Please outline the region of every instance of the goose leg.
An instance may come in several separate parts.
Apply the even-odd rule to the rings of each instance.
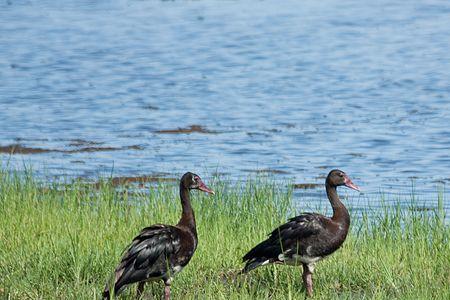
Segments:
[[[141,299],[142,296],[144,291],[145,282],[141,281],[143,282],[139,282],[138,285],[137,290],[136,299]]]
[[[303,264],[303,272],[302,277],[303,281],[306,291],[307,296],[310,297],[313,295],[313,289],[312,272],[312,268],[310,268],[310,266],[306,264]]]
[[[165,286],[164,291],[164,299],[166,300],[170,300],[170,290],[171,280],[169,279],[170,280],[165,280],[164,282]]]

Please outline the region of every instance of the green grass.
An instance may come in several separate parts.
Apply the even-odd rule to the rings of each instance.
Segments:
[[[164,184],[141,193],[116,190],[106,182],[99,189],[80,183],[47,187],[36,182],[31,175],[19,176],[0,170],[0,298],[13,299],[99,299],[105,282],[120,258],[121,252],[141,228],[156,223],[174,224],[178,221],[181,209],[179,202],[177,184]],[[280,188],[269,181],[255,179],[239,185],[224,184],[217,180],[207,182],[217,193],[211,197],[195,191],[191,193],[196,215],[200,243],[191,263],[175,278],[172,287],[173,299],[304,299],[300,268],[281,266],[262,267],[245,276],[234,278],[233,274],[242,267],[241,256],[263,238],[276,226],[286,221],[286,217],[295,215],[291,201],[291,191]],[[434,212],[416,212],[387,207],[352,224],[352,231],[343,247],[331,256],[318,264],[314,275],[315,299],[450,299],[450,228],[444,224],[444,213],[442,207]],[[164,289],[161,282],[147,286],[146,295],[158,300]],[[133,285],[122,298],[131,299],[136,289]]]

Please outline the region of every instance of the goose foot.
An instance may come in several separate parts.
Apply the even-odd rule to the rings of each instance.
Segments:
[[[137,287],[136,298],[137,299],[141,299],[143,295],[144,290],[145,282],[139,282]]]
[[[170,290],[171,280],[169,279],[164,282],[165,286],[164,291],[164,299],[166,300],[170,300]]]
[[[303,272],[302,277],[304,285],[306,290],[306,294],[308,297],[312,297],[313,295],[313,289],[312,272],[313,268],[309,268],[311,267],[307,264],[303,264]]]

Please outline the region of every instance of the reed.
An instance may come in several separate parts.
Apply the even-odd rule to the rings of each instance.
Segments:
[[[178,221],[181,209],[178,196],[178,184],[167,183],[141,190],[127,187],[115,188],[106,179],[99,187],[80,182],[66,184],[43,184],[36,181],[31,172],[22,175],[4,170],[0,170],[0,298],[11,299],[100,299],[102,289],[124,249],[141,228],[156,223],[174,224]],[[192,191],[192,200],[196,215],[199,238],[199,246],[191,262],[176,278],[172,286],[173,299],[304,299],[300,268],[281,266],[262,267],[244,276],[234,275],[242,266],[241,257],[275,227],[296,214],[292,201],[291,190],[264,179],[252,178],[241,184],[225,183],[216,178],[205,182],[217,192],[213,197]],[[446,225],[442,196],[435,201],[441,201],[435,211],[404,210],[397,206],[387,206],[363,217],[352,223],[352,230],[342,248],[331,256],[318,264],[315,276],[315,299],[450,299],[450,228]],[[159,300],[163,283],[155,283],[147,286],[146,295]],[[133,299],[134,286],[122,295],[122,299]]]

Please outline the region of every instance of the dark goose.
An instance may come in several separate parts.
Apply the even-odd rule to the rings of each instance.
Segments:
[[[175,274],[179,272],[188,264],[196,249],[198,242],[194,212],[191,206],[189,193],[191,189],[198,189],[213,194],[215,193],[206,186],[198,175],[188,172],[182,176],[180,183],[180,195],[182,207],[182,215],[178,224],[174,226],[170,225],[158,224],[142,229],[139,235],[134,238],[131,244],[123,255],[120,264],[115,268],[114,285],[114,295],[119,294],[126,286],[134,283],[138,283],[137,293],[139,298],[142,295],[145,283],[149,281],[158,280],[163,280],[165,285],[164,296],[166,300],[170,299],[170,288],[171,282]],[[102,295],[106,299],[110,299],[111,295],[110,290],[110,284],[107,284]]]
[[[242,272],[246,273],[262,265],[266,265],[270,263],[275,263],[291,265],[303,265],[303,273],[302,277],[306,290],[308,296],[312,296],[313,291],[312,274],[314,270],[314,266],[316,262],[331,254],[341,246],[345,240],[350,226],[350,217],[346,208],[339,198],[336,189],[339,186],[345,186],[359,191],[359,189],[342,170],[332,170],[328,175],[325,182],[327,195],[333,209],[333,215],[331,218],[315,213],[306,213],[292,218],[286,223],[277,228],[269,235],[268,239],[262,242],[249,251],[242,259],[246,264]]]

